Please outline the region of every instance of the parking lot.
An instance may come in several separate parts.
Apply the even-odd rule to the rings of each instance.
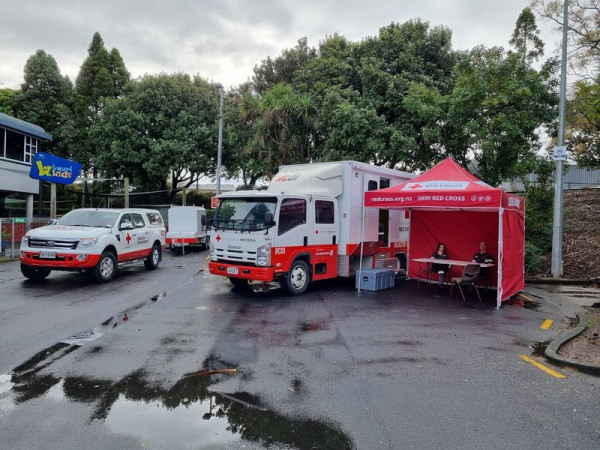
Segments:
[[[527,288],[533,301],[526,308],[506,305],[496,310],[491,295],[485,303],[464,304],[459,295],[400,280],[392,290],[356,292],[353,279],[317,283],[303,296],[290,296],[274,285],[258,285],[251,291],[235,289],[226,280],[207,274],[207,251],[180,256],[166,254],[157,271],[146,271],[143,266],[126,268],[109,284],[95,284],[79,273],[53,273],[39,285],[23,279],[17,262],[0,263],[0,448],[416,448],[597,448],[600,432],[599,378],[551,365],[539,355],[539,346],[565,329],[578,307],[566,298],[538,287]],[[542,370],[527,359],[549,368],[564,379]],[[547,319],[553,322],[547,329],[540,327]]]

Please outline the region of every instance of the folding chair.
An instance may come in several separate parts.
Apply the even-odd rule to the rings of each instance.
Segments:
[[[453,277],[451,285],[450,296],[452,295],[452,291],[455,283],[458,287],[464,302],[466,302],[466,295],[473,289],[474,289],[480,302],[482,301],[479,292],[477,284],[478,282],[480,272],[480,268],[479,264],[469,264],[465,266],[463,273],[461,277]]]

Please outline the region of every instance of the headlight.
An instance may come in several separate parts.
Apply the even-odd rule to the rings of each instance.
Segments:
[[[87,248],[91,247],[97,243],[97,238],[82,238],[80,240],[77,248]]]
[[[24,235],[22,238],[21,244],[23,247],[23,245],[27,246],[28,244],[29,237],[28,235]]]
[[[257,266],[269,266],[271,263],[271,245],[270,243],[262,246],[257,249],[257,255],[256,262]]]

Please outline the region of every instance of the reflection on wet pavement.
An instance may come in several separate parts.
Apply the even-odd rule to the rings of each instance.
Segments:
[[[209,387],[217,383],[224,377],[236,376],[235,368],[213,356],[206,359],[200,369],[185,376],[169,389],[147,384],[145,371],[139,370],[118,381],[78,377],[57,378],[50,374],[38,375],[38,370],[79,347],[58,344],[33,358],[13,371],[11,384],[15,405],[44,395],[53,400],[68,400],[93,405],[93,411],[88,421],[102,420],[115,432],[138,436],[150,445],[186,447],[215,443],[221,444],[248,441],[264,446],[281,445],[302,449],[323,448],[343,449],[352,447],[352,442],[344,433],[327,424],[308,419],[293,419],[285,417],[267,409],[258,397],[242,392],[217,394],[209,391]],[[300,389],[301,385],[299,381],[293,384],[295,389]],[[205,376],[192,376],[199,373],[209,373]]]

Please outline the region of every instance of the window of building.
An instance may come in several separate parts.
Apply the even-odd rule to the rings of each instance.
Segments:
[[[306,201],[302,199],[286,199],[282,201],[279,215],[278,234],[281,235],[298,226],[306,223]]]
[[[25,144],[24,161],[27,163],[31,163],[33,156],[37,151],[38,144],[38,140],[37,139],[33,137],[25,136]]]
[[[315,203],[315,222],[318,224],[334,224],[334,203],[330,201],[317,200]]]
[[[0,157],[5,157],[5,152],[6,130],[1,128],[0,129]]]
[[[5,157],[11,159],[20,161],[24,161],[24,148],[25,136],[21,134],[16,133],[6,129],[6,144]]]

